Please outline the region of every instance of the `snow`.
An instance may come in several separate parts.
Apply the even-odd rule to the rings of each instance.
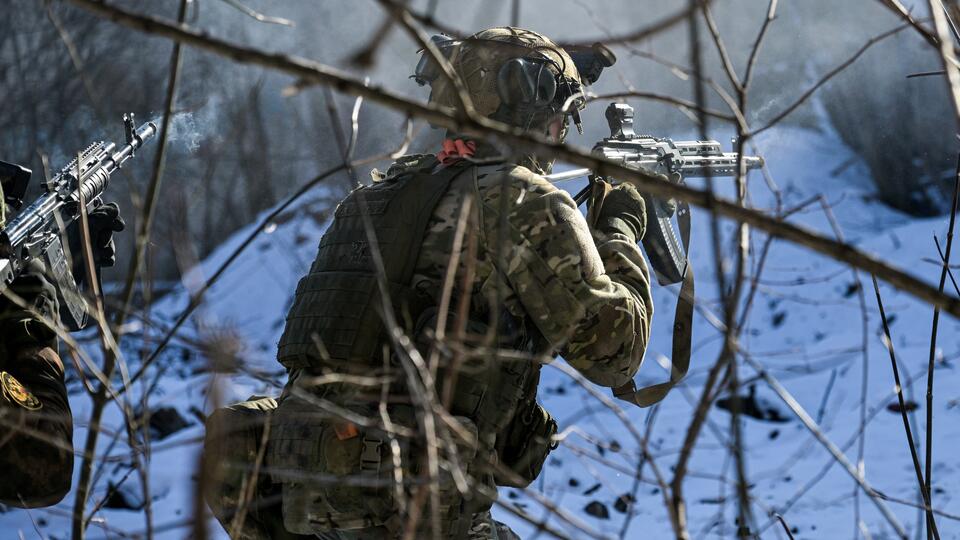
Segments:
[[[135,403],[147,394],[150,409],[172,405],[191,425],[152,445],[149,469],[157,539],[190,537],[196,469],[203,432],[200,417],[220,404],[244,399],[251,394],[276,394],[284,379],[274,355],[284,316],[299,277],[308,269],[329,216],[329,191],[318,187],[267,227],[221,276],[161,361],[129,395]],[[864,364],[861,308],[850,269],[783,241],[773,242],[739,346],[777,378],[852,463],[856,463],[863,369],[868,366],[867,425],[863,466],[867,481],[886,496],[916,504],[919,494],[901,419],[885,407],[895,401],[890,359],[880,338],[882,330],[869,276],[859,276],[866,300],[868,352]],[[638,443],[619,419],[555,365],[545,368],[540,393],[543,403],[557,417],[566,436],[532,487],[597,534],[627,538],[669,538],[672,530],[649,462],[636,486],[632,473],[639,458]],[[766,132],[754,142],[781,191],[787,209],[820,194],[830,204],[848,242],[932,283],[939,279],[939,267],[923,260],[938,258],[932,235],[945,238],[946,218],[910,219],[874,202],[866,168],[831,133],[781,127]],[[828,454],[757,374],[744,364],[738,378],[754,391],[760,408],[790,421],[774,422],[744,418],[742,424],[747,473],[756,502],[752,511],[765,539],[787,537],[767,511],[780,511],[798,539],[851,537],[854,533],[854,480]],[[686,380],[656,410],[623,409],[637,432],[644,433],[658,469],[668,483],[706,375],[718,355],[723,340],[714,323],[720,319],[708,213],[694,209],[692,258],[697,278],[698,312],[695,318],[693,366]],[[714,407],[694,452],[684,486],[690,530],[693,538],[731,538],[736,532],[735,470],[725,447],[731,415]],[[960,477],[951,452],[960,432],[956,406],[960,378],[953,364],[960,354],[959,323],[950,317],[941,317],[934,401],[934,505],[945,513],[960,514],[952,489]],[[923,442],[924,388],[932,309],[901,292],[880,284],[907,399],[920,403],[911,416],[915,441]],[[196,269],[185,285],[156,304],[151,323],[166,329],[189,302],[189,294],[225,261],[268,213],[229,238]],[[37,537],[32,520],[45,538],[67,538],[74,493],[54,508],[0,513],[1,537]],[[94,501],[104,497],[109,482],[118,483],[129,473],[130,452],[118,406],[109,406],[97,454],[112,456],[95,480]],[[666,379],[663,363],[670,350],[672,315],[677,290],[656,287],[654,329],[639,383]],[[231,342],[238,339],[232,357],[242,362],[243,374],[214,375],[215,397],[208,390],[211,376],[179,344]],[[144,531],[143,512],[103,508],[91,524],[90,538],[111,538]],[[873,538],[893,538],[893,531],[871,501],[860,494],[860,516]],[[529,513],[537,521],[547,512],[523,490],[503,489],[500,503]],[[90,400],[72,383],[76,447],[83,449]],[[789,220],[832,236],[831,226],[819,203],[793,214]],[[773,211],[776,200],[759,172],[749,176],[750,203]],[[888,501],[884,502],[913,537],[922,521],[915,506]],[[493,512],[527,539],[536,530],[500,507]],[[941,538],[960,538],[958,522],[940,516]],[[122,484],[132,498],[140,497],[139,479],[134,471]],[[755,268],[765,236],[754,232],[750,268]],[[782,507],[827,467],[821,478],[786,511]],[[714,185],[721,196],[733,196],[731,181],[717,178]],[[555,517],[549,523],[576,539],[583,535]],[[629,516],[617,499],[626,493],[635,499]],[[222,538],[222,530],[211,520],[207,529]],[[719,222],[728,239],[735,224]],[[127,359],[137,358],[139,351],[128,345]],[[156,340],[160,330],[149,330],[146,341]]]

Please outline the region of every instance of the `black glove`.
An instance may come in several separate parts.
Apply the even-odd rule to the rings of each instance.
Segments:
[[[598,231],[608,234],[616,233],[625,235],[635,242],[642,240],[646,227],[646,207],[644,199],[632,184],[623,183],[610,188],[603,198],[599,208],[594,214],[595,218],[594,226]]]
[[[99,206],[88,212],[88,222],[91,242],[93,261],[96,268],[113,266],[116,261],[115,255],[116,251],[112,233],[123,231],[126,224],[120,215],[118,205],[114,203],[107,203]],[[73,274],[78,283],[84,283],[86,274],[82,243],[81,224],[78,219],[68,230],[68,237],[71,256],[73,260]]]

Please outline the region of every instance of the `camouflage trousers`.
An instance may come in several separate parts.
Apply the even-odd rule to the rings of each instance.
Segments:
[[[271,413],[277,406],[276,399],[253,396],[246,401],[216,410],[207,418],[204,452],[203,494],[210,510],[233,540],[296,540],[313,538],[313,536],[299,535],[287,532],[283,524],[281,488],[271,483],[268,476],[260,472],[264,468],[263,460],[264,428]]]
[[[389,540],[400,537],[402,533],[383,527],[379,527],[321,532],[317,536],[291,533],[284,526],[282,486],[273,482],[266,470],[264,446],[269,436],[264,427],[271,425],[268,420],[278,407],[277,401],[273,398],[252,396],[249,400],[219,409],[208,417],[204,448],[205,472],[203,482],[204,497],[212,513],[234,540],[296,540],[319,537],[324,540]],[[470,526],[464,537],[470,540],[519,540],[518,536],[505,525],[494,520],[488,510],[472,514]]]
[[[466,540],[521,540],[507,525],[493,519],[489,511],[473,514],[471,526],[467,533]],[[374,529],[367,529],[347,531],[333,531],[317,535],[322,540],[390,540],[399,536],[389,534],[386,529],[378,528]]]

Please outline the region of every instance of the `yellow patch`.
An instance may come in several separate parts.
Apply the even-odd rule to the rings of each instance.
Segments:
[[[6,372],[0,372],[0,384],[2,384],[3,396],[8,400],[28,410],[37,410],[42,407],[42,403],[14,377],[10,374]]]

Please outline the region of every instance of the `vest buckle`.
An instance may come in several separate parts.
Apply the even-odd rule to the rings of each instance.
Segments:
[[[362,472],[376,474],[380,472],[381,459],[380,448],[383,443],[382,441],[365,435],[362,441],[362,447],[360,459],[360,468]]]

